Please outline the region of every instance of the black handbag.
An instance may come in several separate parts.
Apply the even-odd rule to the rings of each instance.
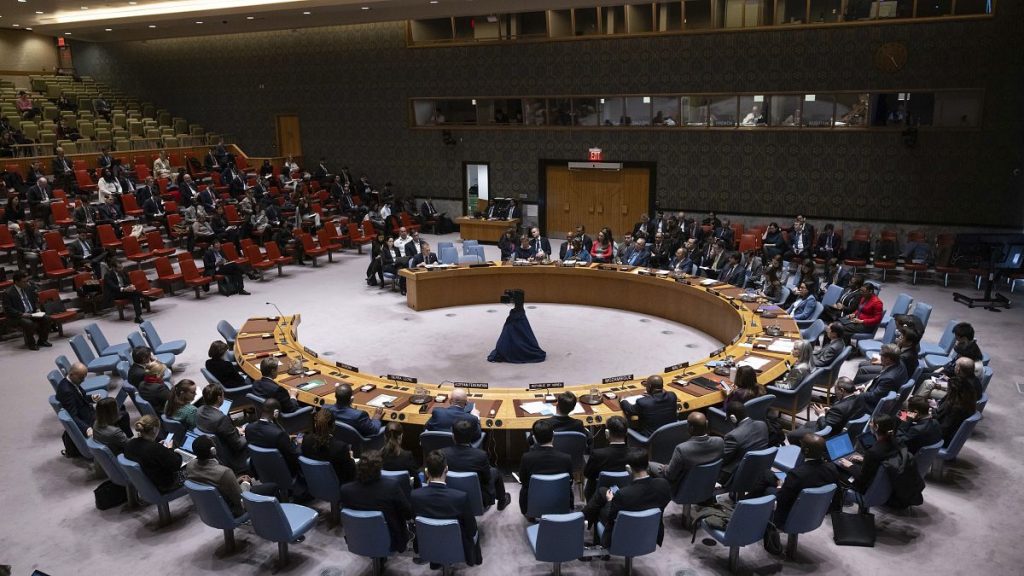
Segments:
[[[127,492],[125,488],[116,484],[109,480],[106,480],[97,487],[94,491],[95,504],[97,509],[102,510],[106,510],[124,504],[127,500]]]
[[[835,545],[848,546],[875,547],[876,533],[874,515],[870,513],[848,513],[838,511],[831,513]]]

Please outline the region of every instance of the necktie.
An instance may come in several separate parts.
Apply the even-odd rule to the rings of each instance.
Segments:
[[[88,245],[85,241],[81,240],[79,240],[83,253],[83,257],[85,258],[89,258],[91,254]]]
[[[42,200],[45,201],[49,200],[47,191],[45,187],[41,187],[40,190],[42,196]]]
[[[34,311],[34,307],[32,306],[30,301],[25,291],[19,288],[19,292],[20,292],[25,312],[30,313]]]

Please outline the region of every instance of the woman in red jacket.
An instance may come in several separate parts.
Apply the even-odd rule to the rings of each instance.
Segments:
[[[610,230],[605,228],[598,232],[597,238],[591,247],[591,253],[593,262],[600,263],[607,263],[612,262],[614,251],[614,242]]]
[[[841,319],[844,331],[844,338],[848,344],[853,334],[864,333],[873,334],[880,323],[883,315],[883,306],[881,301],[874,292],[874,285],[865,282],[860,288],[861,296],[861,301],[856,311]]]

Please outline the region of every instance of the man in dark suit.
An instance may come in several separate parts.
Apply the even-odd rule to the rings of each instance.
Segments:
[[[646,379],[645,386],[646,394],[634,403],[621,402],[622,409],[627,418],[635,416],[637,421],[633,428],[645,436],[649,436],[662,426],[677,421],[677,398],[674,392],[665,392],[662,376],[652,375]]]
[[[132,349],[132,358],[133,362],[129,368],[127,378],[128,383],[138,389],[143,382],[146,372],[146,366],[153,360],[151,348],[140,346]]]
[[[52,160],[51,165],[51,172],[53,173],[56,183],[68,193],[72,193],[76,187],[73,165],[72,161],[65,156],[63,148],[57,146],[56,154]]]
[[[842,249],[841,242],[841,238],[836,234],[832,223],[827,223],[824,227],[822,232],[818,237],[814,249],[816,257],[821,258],[827,261],[834,258],[838,259]]]
[[[81,363],[75,363],[70,368],[67,375],[61,380],[56,389],[56,397],[61,406],[69,415],[84,435],[89,438],[92,434],[92,427],[95,420],[95,410],[94,405],[100,398],[99,394],[87,395],[81,387],[88,373],[87,367]]]
[[[744,269],[740,262],[741,258],[739,252],[730,252],[726,260],[726,264],[721,269],[718,276],[718,280],[737,286],[741,286],[743,282],[743,277]]]
[[[116,300],[130,300],[133,306],[135,316],[133,321],[139,325],[143,322],[142,315],[143,295],[129,282],[120,261],[113,258],[103,279],[104,294],[109,302]]]
[[[22,272],[16,272],[12,277],[14,284],[4,292],[3,303],[3,308],[7,317],[18,325],[23,334],[26,346],[31,350],[36,350],[40,347],[51,347],[48,337],[52,322],[49,316],[40,312],[36,290],[30,284],[28,275]]]
[[[608,446],[594,449],[584,467],[583,475],[586,479],[584,494],[585,499],[589,501],[597,489],[597,482],[601,472],[624,472],[627,461],[627,423],[624,417],[618,416],[613,416],[607,419],[605,432],[608,442]]]
[[[238,473],[247,470],[247,442],[238,429],[232,422],[229,416],[222,413],[220,408],[224,401],[224,388],[219,384],[213,383],[206,386],[202,392],[203,404],[198,408],[196,428],[201,432],[216,436],[219,442],[218,455],[218,460]]]
[[[558,474],[565,473],[571,476],[573,471],[571,456],[553,449],[553,435],[554,431],[551,423],[545,420],[537,420],[532,427],[532,433],[535,444],[529,451],[522,455],[519,471],[519,477],[522,484],[519,497],[519,504],[522,514],[526,516],[528,509],[528,494],[531,477],[535,474]],[[570,504],[572,501],[572,490],[570,484]]]
[[[584,508],[584,515],[592,525],[600,522],[604,527],[600,544],[606,548],[611,546],[611,540],[618,514],[623,511],[636,512],[658,507],[662,513],[672,498],[671,488],[667,480],[649,475],[648,466],[648,455],[646,450],[633,448],[628,451],[626,469],[630,472],[632,483],[616,491],[611,489],[596,492]],[[660,520],[657,541],[658,545],[662,545],[664,534],[664,524]]]
[[[530,243],[535,255],[539,252],[543,252],[546,259],[550,259],[552,255],[550,242],[548,238],[541,236],[539,228],[535,226],[530,229]]]
[[[911,396],[907,403],[907,420],[898,424],[897,437],[907,448],[911,454],[916,454],[921,448],[935,444],[943,439],[943,433],[942,428],[938,421],[931,417],[931,412],[928,399],[920,396]]]
[[[430,431],[451,431],[454,424],[459,421],[465,420],[471,424],[473,431],[471,442],[474,442],[480,438],[482,433],[479,420],[479,415],[474,407],[468,406],[468,398],[466,390],[462,388],[455,388],[451,394],[449,406],[434,408],[425,428]]]
[[[577,226],[575,233],[575,238],[580,240],[584,249],[588,252],[590,252],[593,244],[593,240],[590,236],[586,234],[584,225],[581,224]]]
[[[300,408],[296,399],[298,390],[292,389],[286,389],[278,385],[274,380],[277,376],[280,364],[276,358],[270,356],[262,360],[260,364],[261,379],[253,382],[252,393],[266,399],[276,399],[282,411],[286,413],[294,412]]]
[[[187,208],[192,205],[199,193],[197,188],[190,175],[187,174],[183,176],[182,182],[179,186],[179,193],[182,207]]]
[[[729,219],[723,219],[721,225],[717,226],[712,232],[713,237],[718,241],[721,241],[727,250],[732,250],[735,245],[735,234],[731,227]]]
[[[227,260],[223,254],[220,240],[215,239],[210,245],[203,256],[203,262],[207,275],[217,274],[224,276],[227,289],[224,294],[229,296],[233,294],[250,295],[245,289],[244,280],[245,273],[237,263]]]
[[[668,480],[674,492],[685,478],[687,473],[697,466],[709,463],[722,458],[724,451],[724,440],[719,437],[713,437],[708,434],[708,423],[705,415],[696,411],[690,413],[687,418],[688,428],[690,438],[684,442],[677,445],[667,466],[662,463],[651,463],[651,473]]]
[[[868,411],[872,411],[879,401],[890,392],[898,392],[900,387],[907,382],[909,377],[903,364],[900,360],[900,348],[894,344],[884,344],[881,349],[879,358],[882,368],[881,372],[867,385],[863,393],[864,401]]]
[[[735,428],[726,435],[724,439],[722,478],[727,480],[740,463],[743,457],[747,452],[765,449],[770,447],[767,424],[747,417],[743,403],[738,401],[732,401],[727,404],[727,417],[736,424]]]
[[[26,192],[27,200],[32,218],[43,220],[49,224],[51,220],[51,215],[50,204],[53,199],[53,192],[45,176],[36,179],[36,184],[30,187]]]
[[[353,428],[361,435],[365,437],[372,437],[379,433],[382,425],[380,418],[383,413],[383,408],[377,408],[372,418],[364,411],[351,407],[353,394],[350,384],[342,383],[335,390],[335,405],[328,405],[327,409],[332,411],[337,422],[343,423]]]
[[[70,254],[73,266],[77,269],[88,267],[92,270],[94,276],[99,277],[101,269],[101,263],[106,253],[102,250],[97,250],[83,229],[82,233],[74,234],[72,242],[67,246]]]
[[[579,432],[587,435],[589,443],[590,436],[582,421],[572,418],[570,415],[576,407],[578,402],[575,394],[569,391],[565,391],[557,395],[555,404],[556,414],[546,419],[552,426],[554,432]]]
[[[839,356],[845,346],[842,327],[838,322],[833,322],[827,326],[825,334],[827,340],[825,344],[816,348],[812,353],[811,362],[812,367],[817,368],[830,366],[835,359]]]
[[[635,224],[632,234],[633,238],[643,237],[649,239],[654,238],[656,231],[656,224],[650,220],[648,214],[642,213],[640,217],[640,221]]]
[[[867,413],[863,398],[858,389],[851,379],[847,377],[842,377],[837,380],[835,387],[835,399],[830,407],[823,407],[815,403],[810,406],[817,419],[789,432],[787,436],[790,444],[797,445],[805,435],[814,433],[827,427],[831,427],[831,436],[837,435],[845,429],[849,421],[860,417]]]
[[[107,148],[101,148],[101,153],[97,160],[97,165],[101,172],[104,169],[110,169],[114,166],[114,161]]]
[[[383,513],[390,535],[390,549],[395,552],[405,552],[409,538],[407,522],[413,518],[412,508],[403,490],[395,480],[381,477],[382,459],[379,451],[368,451],[363,453],[356,465],[356,476],[354,481],[342,485],[340,491],[340,499],[344,508],[367,511],[379,511]]]
[[[444,453],[434,450],[423,459],[428,484],[413,491],[411,495],[412,508],[415,515],[436,519],[451,519],[458,520],[462,537],[465,560],[468,565],[482,564],[482,556],[479,544],[476,521],[471,511],[466,492],[446,487],[446,477],[448,469]]]
[[[646,239],[641,237],[636,239],[632,250],[627,254],[623,264],[634,266],[646,267],[648,265],[651,254],[646,244]]]
[[[410,267],[424,268],[428,265],[438,264],[437,256],[431,251],[431,247],[427,242],[423,242],[420,246],[420,252],[411,258]]]
[[[902,445],[896,437],[896,418],[888,414],[882,414],[872,420],[869,425],[871,431],[875,438],[874,444],[862,455],[858,453],[835,462],[850,472],[853,477],[853,487],[859,494],[864,494],[873,482],[883,462],[898,452]]]
[[[245,437],[248,445],[277,450],[283,457],[293,477],[299,474],[300,468],[298,459],[299,455],[299,450],[291,440],[288,434],[277,422],[280,412],[280,405],[276,399],[271,398],[265,401],[260,410],[260,415],[259,419],[246,425],[245,430]]]
[[[497,502],[499,511],[504,510],[510,502],[511,498],[505,489],[503,476],[497,468],[491,466],[486,451],[471,446],[474,430],[472,424],[467,420],[459,420],[454,424],[452,429],[455,445],[443,449],[449,470],[456,472],[475,472],[480,483],[483,503],[484,506],[490,506]]]
[[[784,254],[784,259],[787,261],[794,257],[799,257],[805,259],[810,259],[814,247],[814,243],[816,239],[813,225],[806,223],[806,218],[802,215],[798,214],[795,218],[793,225],[783,231],[788,232],[788,249]]]
[[[827,455],[825,438],[814,434],[808,434],[800,441],[802,461],[786,474],[786,478],[777,494],[774,522],[776,526],[783,527],[790,511],[803,489],[815,488],[831,484],[836,484],[838,490],[841,484],[839,471],[833,463],[828,460]]]

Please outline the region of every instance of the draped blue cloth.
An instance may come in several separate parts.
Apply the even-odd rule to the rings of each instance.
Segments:
[[[520,307],[514,307],[510,312],[505,322],[495,348],[488,356],[488,361],[493,362],[526,363],[536,363],[546,361],[546,352],[540,348],[539,344],[532,330],[524,309]]]

